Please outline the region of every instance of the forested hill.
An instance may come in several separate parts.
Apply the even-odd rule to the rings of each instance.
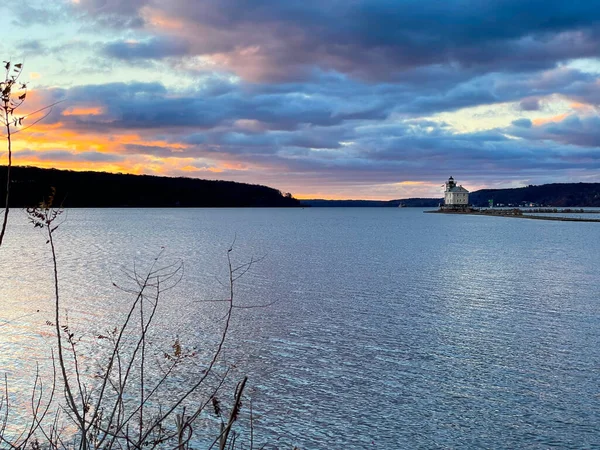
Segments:
[[[250,207],[295,207],[301,204],[289,194],[284,195],[279,191],[270,187],[227,181],[215,181],[187,178],[176,178],[142,175],[116,174],[101,172],[81,172],[30,167],[12,167],[10,203],[12,207],[24,207],[37,205],[50,194],[52,188],[56,188],[55,205],[61,204],[65,207]],[[6,189],[6,167],[0,166],[0,198],[4,200]]]
[[[473,192],[469,195],[469,202],[475,206],[487,206],[490,199],[493,199],[496,205],[500,204],[517,206],[524,203],[533,203],[546,206],[567,207],[572,207],[576,206],[585,207],[600,207],[600,183],[558,183],[535,186],[531,185],[527,187],[508,189],[486,189]]]

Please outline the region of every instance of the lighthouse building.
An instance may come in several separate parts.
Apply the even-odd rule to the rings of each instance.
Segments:
[[[469,205],[469,191],[465,189],[462,185],[457,185],[454,180],[452,175],[445,184],[445,193],[443,209],[467,209]]]

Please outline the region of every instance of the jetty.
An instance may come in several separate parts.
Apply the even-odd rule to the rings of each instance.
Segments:
[[[564,209],[550,208],[527,210],[523,210],[518,208],[502,209],[487,209],[467,208],[469,209],[457,210],[442,209],[431,211],[424,211],[427,213],[449,214],[460,215],[472,215],[498,217],[515,218],[538,220],[565,221],[576,222],[600,222],[600,217],[596,218],[590,217],[570,217],[567,215],[575,214],[600,215],[600,210],[588,210],[568,208]],[[548,215],[550,214],[564,214],[565,216]]]

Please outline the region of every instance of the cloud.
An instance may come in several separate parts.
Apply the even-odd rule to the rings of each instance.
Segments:
[[[164,146],[137,144],[126,144],[123,146],[125,153],[132,154],[148,155],[162,157],[177,157],[184,158],[196,155],[186,150],[180,148]]]
[[[151,33],[189,39],[188,54],[210,57],[214,63],[235,72],[247,80],[276,81],[308,78],[315,67],[369,80],[398,80],[406,71],[425,66],[450,65],[479,74],[491,71],[515,72],[534,71],[554,67],[557,62],[596,55],[599,47],[597,24],[600,17],[600,11],[591,2],[572,2],[567,5],[562,0],[549,0],[466,2],[455,0],[440,2],[436,0],[415,1],[367,0],[348,1],[332,0],[325,9],[320,1],[238,0],[211,0],[200,2],[193,0],[154,1],[138,0],[129,2],[90,0],[81,0],[78,6],[97,21],[116,16],[121,21],[142,22],[145,30]]]
[[[559,143],[573,145],[583,147],[600,148],[600,117],[597,115],[588,115],[580,116],[574,114],[560,120],[543,123],[538,126],[522,127],[517,124],[517,128],[511,129],[508,131],[514,135],[530,141],[554,141]],[[600,149],[596,151],[600,156]]]
[[[39,40],[27,39],[17,43],[17,48],[24,53],[28,53],[32,52],[38,54],[46,52],[47,50],[46,46]]]
[[[347,99],[322,95],[307,95],[297,92],[283,92],[275,94],[259,91],[245,90],[243,86],[225,93],[201,89],[175,94],[170,94],[164,85],[157,83],[111,83],[113,84],[79,86],[68,89],[53,89],[43,94],[50,104],[57,100],[64,100],[51,118],[56,122],[61,121],[78,128],[101,129],[117,128],[132,129],[187,127],[206,129],[222,125],[232,125],[241,120],[255,121],[270,129],[295,129],[304,124],[323,126],[333,126],[346,121],[384,119],[392,108],[392,100],[383,101],[363,98]],[[103,113],[88,116],[61,114],[67,108],[83,108],[92,106],[98,108]]]
[[[129,0],[125,1],[117,0],[80,0],[73,5],[80,11],[84,11],[96,20],[99,26],[105,26],[115,29],[131,28],[136,29],[144,26],[144,21],[138,10],[148,2],[145,0]]]
[[[12,21],[13,28],[29,28],[38,25],[50,25],[66,21],[73,12],[69,3],[57,2],[33,1],[23,1],[11,8],[11,14],[15,16]]]
[[[524,99],[519,102],[520,109],[524,111],[536,111],[541,109],[540,102],[541,101],[537,98],[533,97],[529,97]]]
[[[107,56],[125,60],[146,59],[159,59],[184,55],[188,50],[188,45],[185,41],[171,38],[160,38],[156,37],[145,41],[114,41],[105,45],[103,51]]]
[[[527,128],[531,128],[532,126],[532,121],[529,119],[524,118],[522,119],[513,120],[512,125],[516,127]]]
[[[116,162],[124,160],[121,156],[113,154],[89,151],[79,152],[73,152],[62,150],[41,151],[31,150],[22,150],[15,153],[15,157],[18,158],[30,159],[31,158],[42,161],[83,162]]]

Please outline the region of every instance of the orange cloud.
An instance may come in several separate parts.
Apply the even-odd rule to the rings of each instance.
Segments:
[[[224,169],[231,170],[244,171],[248,170],[248,166],[245,164],[238,162],[233,162],[229,161],[231,162],[225,162],[222,164]]]
[[[194,173],[203,172],[207,172],[219,173],[223,172],[223,169],[218,168],[210,167],[201,168],[189,165],[187,165],[182,167],[178,170],[185,172]]]
[[[409,186],[415,186],[428,185],[428,183],[420,181],[410,181],[406,180],[408,181],[403,181],[395,184],[398,184],[396,185]]]
[[[28,148],[34,150],[51,150],[61,149],[71,151],[112,151],[115,145],[111,137],[95,134],[91,136],[86,134],[65,128],[61,122],[48,125],[40,123],[22,135],[17,135],[19,138],[14,141],[17,148]]]
[[[559,115],[551,117],[545,118],[541,118],[533,119],[532,123],[536,126],[544,125],[545,124],[555,122],[560,122],[564,120],[565,118],[569,116],[569,113],[564,113]]]
[[[595,109],[593,106],[585,103],[576,102],[572,102],[569,106],[573,109],[579,112],[584,113],[588,113],[594,111]]]
[[[163,12],[151,7],[145,7],[141,9],[141,14],[144,19],[146,23],[156,28],[163,30],[183,30],[185,26],[184,22],[178,19],[171,17],[166,16]]]
[[[104,153],[118,154],[122,155],[126,153],[124,146],[129,144],[142,146],[167,148],[175,152],[181,152],[188,148],[187,144],[169,142],[162,140],[145,140],[139,134],[128,132],[121,134],[116,133],[106,134],[93,131],[73,130],[67,128],[66,124],[59,122],[52,124],[45,124],[41,122],[18,136],[14,143],[16,149],[28,149],[36,151],[55,150],[63,150],[73,152],[81,152],[92,151]],[[80,113],[76,109],[72,114]]]
[[[149,146],[166,148],[173,149],[176,151],[181,151],[190,147],[186,144],[177,143],[173,143],[160,140],[155,140],[147,141],[142,139],[136,135],[130,135],[126,137],[121,136],[119,141],[124,144],[132,144],[144,146]],[[131,137],[136,136],[133,138]]]
[[[100,115],[104,113],[103,108],[99,107],[74,107],[66,110],[62,112],[62,116],[75,116]]]

